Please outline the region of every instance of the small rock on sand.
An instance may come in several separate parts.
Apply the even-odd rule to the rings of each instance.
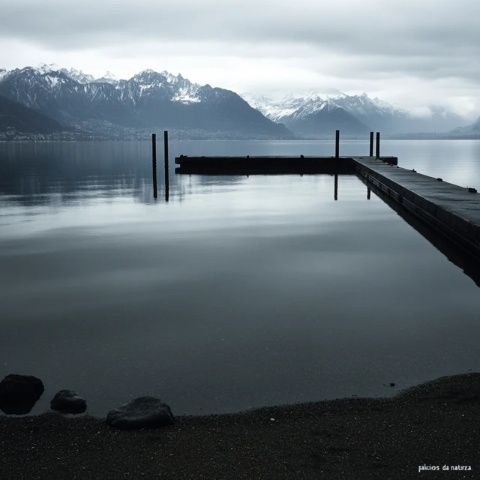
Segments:
[[[109,412],[107,416],[106,422],[113,427],[121,429],[155,428],[174,424],[174,418],[169,406],[163,403],[157,398],[147,396],[138,398]]]
[[[55,395],[50,404],[52,409],[60,412],[65,413],[77,414],[85,412],[87,407],[86,400],[79,396],[77,393],[70,390],[61,390]]]

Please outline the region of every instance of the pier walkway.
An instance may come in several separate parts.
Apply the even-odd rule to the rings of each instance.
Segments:
[[[480,196],[475,189],[462,187],[446,182],[439,178],[435,178],[410,170],[387,164],[381,160],[370,157],[353,157],[357,174],[364,179],[367,185],[372,185],[413,214],[436,229],[439,230],[451,240],[459,244],[480,260]]]

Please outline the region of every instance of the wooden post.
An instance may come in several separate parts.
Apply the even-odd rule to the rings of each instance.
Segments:
[[[157,170],[156,149],[156,134],[152,134],[152,164],[153,190],[153,194],[154,198],[157,198]]]
[[[369,156],[372,157],[373,157],[374,153],[374,132],[370,132],[370,145]]]
[[[376,157],[377,159],[380,158],[380,132],[376,132]]]
[[[371,198],[371,190],[368,186],[367,188],[367,200],[370,200]]]
[[[340,131],[338,130],[336,130],[335,147],[335,157],[338,158],[339,158],[340,136]]]
[[[337,201],[338,199],[338,174],[335,174],[334,177],[334,200]]]
[[[168,131],[164,131],[164,163],[165,185],[165,197],[166,201],[168,201],[169,193],[169,170],[168,159],[169,155],[168,146]]]

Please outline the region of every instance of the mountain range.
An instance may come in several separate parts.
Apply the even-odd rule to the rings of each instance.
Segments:
[[[432,108],[429,115],[420,117],[395,107],[377,98],[371,98],[365,93],[361,95],[347,95],[343,94],[329,97],[324,97],[314,94],[303,96],[288,96],[278,100],[273,100],[267,97],[247,97],[251,105],[259,110],[272,120],[284,124],[298,136],[311,137],[331,136],[331,132],[338,128],[344,133],[351,136],[364,136],[369,130],[380,131],[385,134],[390,135],[428,133],[432,134],[445,133],[465,122],[464,118],[440,108]]]
[[[8,71],[0,69],[0,138],[16,138],[19,134],[61,134],[76,138],[115,138],[144,137],[151,131],[163,129],[172,130],[175,136],[194,138],[311,138],[331,137],[334,129],[340,129],[343,135],[362,138],[371,130],[380,131],[389,136],[415,136],[480,137],[480,121],[468,126],[463,118],[442,108],[432,108],[429,115],[419,117],[366,94],[352,95],[321,96],[314,93],[302,96],[288,96],[279,100],[247,95],[243,97],[230,90],[193,83],[181,75],[145,70],[128,79],[118,79],[109,72],[99,79],[75,69],[67,69],[48,64],[38,68],[28,67]]]
[[[133,132],[166,129],[182,132],[192,132],[200,137],[205,136],[264,138],[291,138],[292,134],[286,127],[267,118],[233,91],[193,83],[179,75],[173,75],[167,72],[144,71],[127,80],[116,80],[112,78],[96,79],[79,71],[45,67],[38,69],[28,67],[0,73],[0,96],[34,110],[61,124],[67,129],[100,134],[121,136]]]

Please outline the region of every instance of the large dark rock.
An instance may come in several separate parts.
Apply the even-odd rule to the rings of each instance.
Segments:
[[[169,406],[163,403],[157,398],[147,396],[138,398],[109,412],[106,420],[107,424],[120,429],[156,428],[174,424],[174,418]]]
[[[44,386],[41,380],[33,376],[29,376],[12,374],[5,377],[0,383],[0,409],[7,414],[25,414],[29,413],[44,391]]]
[[[79,396],[77,393],[70,390],[61,390],[55,395],[50,404],[52,409],[60,412],[65,413],[77,414],[85,412],[87,407],[86,400]]]

